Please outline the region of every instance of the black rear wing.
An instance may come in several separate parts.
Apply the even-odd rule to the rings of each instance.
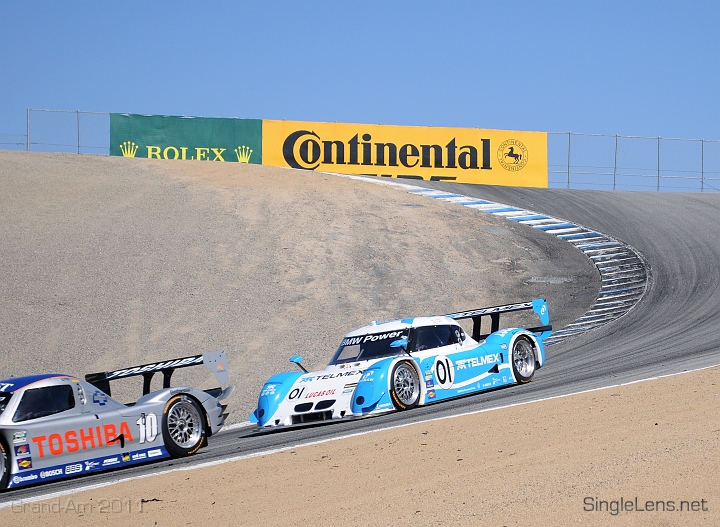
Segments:
[[[473,323],[472,338],[477,341],[481,340],[500,329],[500,314],[505,313],[527,310],[532,310],[539,315],[542,326],[530,328],[528,330],[543,337],[547,337],[552,331],[547,303],[545,299],[537,299],[527,302],[504,305],[445,315],[450,318],[457,320],[468,319],[472,319]],[[482,334],[482,321],[483,317],[490,318],[490,332]]]
[[[143,375],[143,395],[150,393],[152,379],[155,373],[159,372],[163,373],[163,388],[169,388],[172,375],[176,369],[199,365],[203,365],[215,373],[218,382],[224,384],[228,382],[228,375],[226,355],[224,351],[216,351],[193,356],[179,358],[161,362],[153,363],[107,372],[90,373],[85,375],[85,380],[107,394],[111,396],[110,381],[136,376]]]

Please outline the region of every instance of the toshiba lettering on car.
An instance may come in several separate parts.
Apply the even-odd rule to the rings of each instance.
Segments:
[[[170,457],[187,457],[208,443],[207,438],[221,429],[227,416],[226,405],[220,403],[233,393],[234,387],[203,390],[190,387],[170,387],[171,376],[176,369],[203,364],[215,373],[217,381],[222,384],[228,381],[227,363],[224,352],[219,351],[108,372],[87,374],[84,381],[65,374],[49,374],[11,378],[0,382],[0,490],[58,479]],[[110,381],[134,376],[144,376],[143,396],[134,403],[123,404],[110,397]],[[151,379],[156,372],[163,373],[163,388],[150,393]]]
[[[351,332],[344,338],[328,366],[323,371],[309,372],[301,365],[301,356],[290,358],[304,371],[280,373],[270,378],[262,388],[256,409],[249,418],[260,428],[283,427],[373,415],[395,410],[404,410],[502,386],[528,383],[545,361],[544,341],[552,332],[547,304],[543,298],[527,302],[487,308],[440,316],[410,318],[380,323],[376,322]],[[500,315],[531,310],[540,318],[541,326],[527,329],[517,327],[500,329]],[[469,336],[460,324],[461,320],[472,321],[472,331]],[[483,334],[483,320],[490,322],[489,333]]]

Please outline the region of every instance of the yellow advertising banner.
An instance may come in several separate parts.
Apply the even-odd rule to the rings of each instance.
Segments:
[[[262,165],[361,175],[508,186],[548,187],[547,133],[535,132],[459,128],[445,128],[263,120],[262,141]]]

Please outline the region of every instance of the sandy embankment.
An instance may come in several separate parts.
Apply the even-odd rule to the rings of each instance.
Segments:
[[[620,526],[720,526],[720,487],[717,482],[717,452],[720,447],[719,367],[707,370],[566,397],[373,433],[191,471],[178,471],[32,504],[18,505],[0,511],[0,523],[34,526],[56,525],[64,521],[77,525],[206,525],[279,526],[290,525],[527,526],[601,525]],[[116,513],[100,512],[113,504]],[[637,503],[642,511],[628,510]]]

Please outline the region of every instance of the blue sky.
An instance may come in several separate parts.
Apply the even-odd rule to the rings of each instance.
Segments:
[[[27,107],[112,112],[467,127],[720,139],[720,6],[719,2],[584,2],[458,2],[343,2],[339,1],[275,2],[139,2],[19,1],[3,0],[0,4],[0,134],[24,134]]]

